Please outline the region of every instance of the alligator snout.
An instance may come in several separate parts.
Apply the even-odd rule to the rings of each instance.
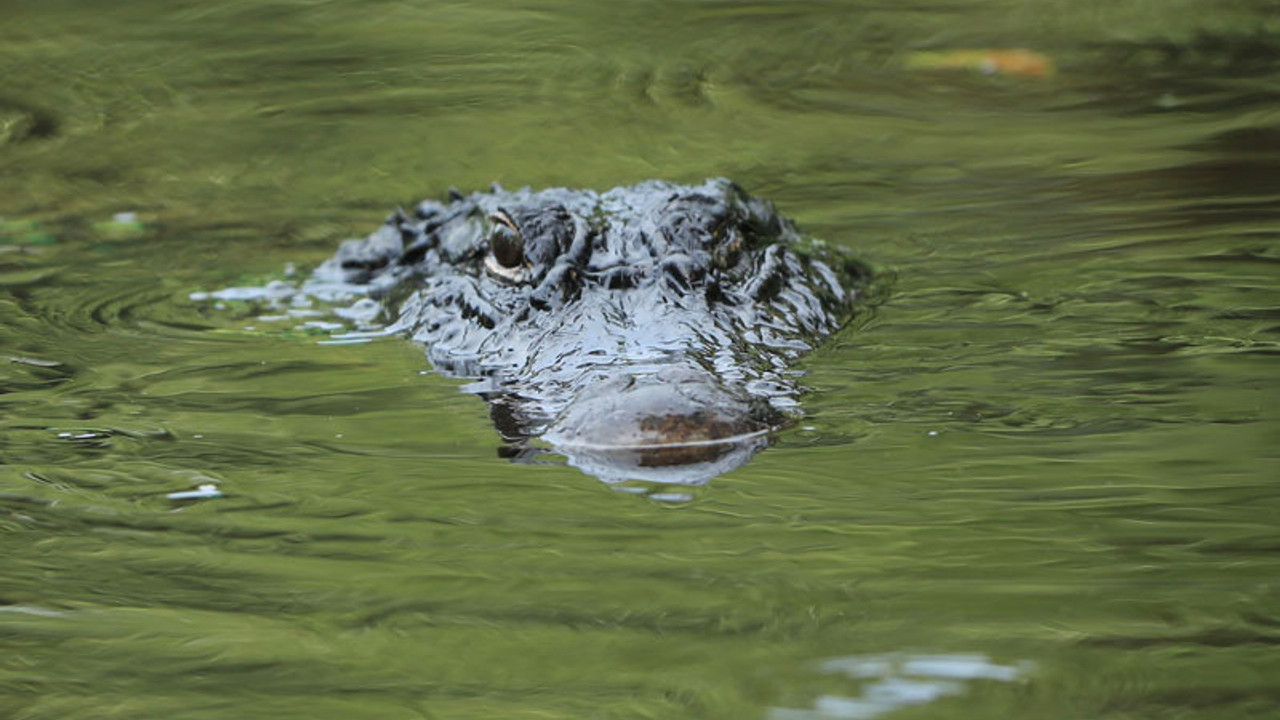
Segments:
[[[542,437],[568,458],[571,464],[608,482],[636,479],[673,484],[700,484],[743,463],[768,443],[768,433],[783,422],[783,416],[764,402],[725,386],[711,373],[696,366],[672,365],[649,371],[618,371],[581,391],[552,423]]]

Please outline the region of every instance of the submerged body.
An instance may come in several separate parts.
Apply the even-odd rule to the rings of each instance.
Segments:
[[[479,380],[468,388],[488,400],[496,427],[508,442],[520,448],[540,435],[586,471],[610,481],[634,478],[664,482],[698,483],[742,463],[767,443],[767,433],[795,409],[799,390],[790,363],[849,319],[860,265],[802,235],[768,203],[752,197],[727,180],[716,179],[695,187],[651,182],[601,193],[563,189],[455,194],[446,202],[424,201],[410,213],[398,213],[366,239],[349,241],[314,273],[311,284],[354,284],[397,307],[394,327],[426,344],[431,362],[445,374]]]

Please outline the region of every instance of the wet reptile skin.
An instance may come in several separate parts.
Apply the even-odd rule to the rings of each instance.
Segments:
[[[358,284],[395,307],[395,328],[426,344],[433,365],[446,374],[479,380],[467,388],[489,401],[496,428],[512,446],[522,447],[541,435],[587,471],[605,478],[641,477],[669,482],[699,482],[728,468],[669,470],[717,461],[735,444],[751,444],[741,463],[763,445],[761,438],[795,412],[799,387],[790,363],[848,320],[863,267],[840,252],[800,234],[770,203],[754,198],[728,180],[716,179],[694,187],[654,181],[604,192],[558,189],[452,193],[447,202],[423,201],[411,212],[398,212],[368,238],[345,242],[335,256],[316,270],[312,282]],[[612,451],[602,465],[581,455]]]

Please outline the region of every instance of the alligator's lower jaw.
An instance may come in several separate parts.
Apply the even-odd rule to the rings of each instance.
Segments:
[[[712,374],[695,366],[671,365],[655,372],[631,373],[623,371],[580,392],[542,436],[576,467],[609,482],[633,480],[696,486],[741,465],[769,444],[769,434],[775,426],[745,394],[726,389]]]

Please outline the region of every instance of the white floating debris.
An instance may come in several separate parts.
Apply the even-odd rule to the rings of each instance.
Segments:
[[[7,356],[8,360],[13,363],[23,364],[37,367],[52,368],[62,366],[61,362],[24,356]]]
[[[211,499],[225,497],[216,484],[209,483],[200,485],[194,490],[175,492],[165,495],[170,500],[188,500]]]
[[[90,431],[86,432],[74,432],[64,431],[57,434],[57,438],[72,440],[90,440],[101,439],[109,437],[111,433]]]

